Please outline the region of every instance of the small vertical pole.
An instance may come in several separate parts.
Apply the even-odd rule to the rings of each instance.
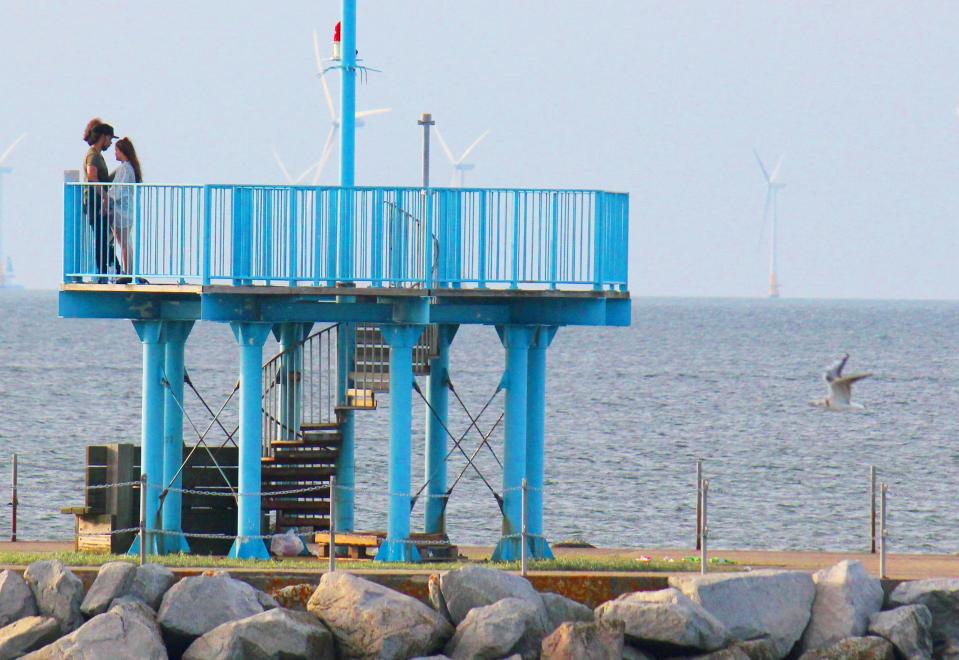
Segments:
[[[17,542],[17,520],[18,498],[17,485],[18,487],[18,456],[14,452],[12,460],[12,491],[11,504],[12,510],[11,533],[11,542]]]
[[[696,462],[696,524],[695,549],[700,551],[702,538],[702,497],[703,463],[703,459],[699,458]]]
[[[887,536],[886,521],[887,484],[883,482],[880,486],[879,534],[879,576],[881,579],[886,577],[886,559],[887,545],[886,540]]]
[[[418,121],[418,125],[423,126],[424,133],[423,136],[423,188],[430,188],[430,127],[436,124],[430,113],[423,113],[421,117]]]
[[[709,482],[708,478],[701,481],[701,508],[702,514],[701,537],[701,573],[706,575],[708,563],[708,533],[707,510]]]
[[[335,546],[336,524],[336,478],[334,474],[330,480],[330,501],[329,524],[328,554],[329,556],[329,572],[333,573],[336,569],[336,550]]]
[[[522,507],[521,516],[521,575],[525,578],[527,575],[528,549],[528,515],[527,511],[528,505],[528,483],[526,478],[523,478],[521,484]]]
[[[139,545],[139,563],[141,566],[146,563],[147,545],[149,543],[147,535],[147,492],[148,482],[146,473],[141,473],[140,480],[140,508],[139,531],[140,542]]]
[[[870,554],[876,554],[876,495],[876,469],[875,465],[870,465],[870,489],[869,493],[870,505]]]

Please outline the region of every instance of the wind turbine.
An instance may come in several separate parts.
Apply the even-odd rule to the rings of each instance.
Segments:
[[[315,61],[322,88],[331,119],[331,126],[321,153],[321,159],[304,173],[314,170],[312,185],[318,185],[324,169],[337,142],[337,138],[341,124],[330,90],[324,75],[325,69],[321,55],[319,39],[315,29],[313,35],[313,41]],[[357,128],[362,127],[366,118],[391,112],[392,108],[382,108],[372,110],[360,111],[355,114]],[[289,180],[291,178],[283,165],[280,166]]]
[[[752,150],[762,171],[767,188],[766,198],[763,213],[763,230],[768,220],[770,227],[769,260],[769,298],[778,298],[780,294],[777,273],[777,232],[778,216],[777,211],[778,207],[777,200],[778,191],[786,186],[777,179],[783,160],[782,155],[770,174],[766,168],[756,149]]]
[[[9,167],[5,167],[4,164],[19,143],[26,138],[26,134],[22,134],[0,154],[0,288],[6,288],[8,284],[7,279],[7,273],[12,274],[12,260],[4,258],[2,238],[2,185],[3,175],[12,173],[13,169]]]
[[[458,160],[455,158],[437,125],[434,129],[441,146],[453,168],[453,173],[451,179],[451,187],[464,187],[465,172],[474,169],[476,165],[467,163],[466,159],[472,152],[492,131],[487,130],[478,137],[463,153]]]

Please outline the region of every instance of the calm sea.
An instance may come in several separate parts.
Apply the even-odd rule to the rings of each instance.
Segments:
[[[959,473],[959,303],[724,300],[641,300],[634,302],[632,327],[625,329],[561,329],[549,354],[546,527],[550,540],[578,538],[603,546],[688,546],[694,541],[695,459],[702,456],[711,485],[710,522],[712,547],[860,550],[868,546],[869,512],[868,468],[873,463],[889,486],[889,540],[894,551],[959,551],[955,495]],[[55,293],[3,292],[0,299],[0,475],[9,474],[9,455],[20,453],[20,536],[28,539],[69,538],[73,524],[59,507],[80,503],[85,445],[139,441],[140,348],[129,322],[59,320]],[[383,395],[379,411],[358,413],[358,529],[385,527],[389,400]],[[502,351],[493,328],[464,327],[452,351],[452,379],[474,416],[494,391],[503,367]],[[198,324],[187,347],[188,370],[209,404],[219,408],[237,375],[236,347],[226,325]],[[494,544],[501,523],[496,502],[480,478],[469,469],[454,492],[447,509],[449,530],[454,542]],[[810,407],[808,401],[823,394],[822,368],[846,350],[852,355],[848,370],[872,370],[876,376],[857,385],[854,397],[868,408],[864,413],[834,413]],[[477,458],[482,472],[499,490],[502,473],[486,449]],[[414,489],[422,480],[422,440],[414,449]],[[488,430],[503,407],[499,397],[479,423]],[[469,424],[453,403],[451,427],[458,436]],[[202,408],[192,399],[187,409],[199,426],[207,426]],[[424,406],[416,402],[416,436],[422,438]],[[0,534],[9,529],[9,507],[0,508]],[[480,439],[475,432],[467,435],[463,446],[471,453]],[[453,456],[450,482],[465,462]],[[414,527],[421,527],[422,503],[414,511]],[[493,448],[502,455],[502,436],[494,433]],[[228,423],[236,418],[234,406],[227,409]]]

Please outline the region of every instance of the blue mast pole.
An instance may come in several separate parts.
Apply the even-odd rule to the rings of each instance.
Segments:
[[[183,418],[184,364],[185,344],[194,325],[194,321],[168,321],[164,330],[165,338],[165,375],[168,385],[164,392],[163,468],[162,487],[182,488],[183,432]],[[182,532],[182,494],[172,490],[166,493],[161,511],[162,527],[165,531]],[[160,544],[163,554],[189,553],[190,549],[185,536],[163,535]]]
[[[437,327],[437,355],[430,360],[430,373],[428,379],[428,399],[430,404],[427,408],[425,428],[426,432],[425,475],[427,482],[424,529],[426,533],[446,533],[445,517],[447,484],[448,412],[450,347],[459,326],[442,324]]]
[[[529,536],[530,556],[535,559],[554,559],[553,554],[543,534],[543,510],[546,378],[547,350],[557,330],[556,326],[540,326],[530,347],[528,360],[529,368],[527,386],[527,426],[526,475],[529,489],[527,500],[528,508],[527,525]]]

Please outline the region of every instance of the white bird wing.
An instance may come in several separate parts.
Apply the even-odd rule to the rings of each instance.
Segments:
[[[852,384],[858,381],[871,376],[871,373],[858,373],[835,379],[829,383],[830,393],[835,403],[847,406],[851,404],[851,390]]]
[[[438,126],[434,126],[433,129],[439,141],[441,146],[447,157],[450,163],[455,165],[457,161],[454,157],[441,132]]]
[[[832,382],[841,377],[842,371],[849,357],[847,353],[828,368],[824,374],[824,379],[828,382]]]
[[[457,164],[463,163],[470,154],[491,132],[491,130],[486,130],[483,134],[478,137],[466,150],[461,157],[457,162]]]
[[[19,143],[27,137],[26,132],[17,138],[0,156],[0,165],[2,165]]]

